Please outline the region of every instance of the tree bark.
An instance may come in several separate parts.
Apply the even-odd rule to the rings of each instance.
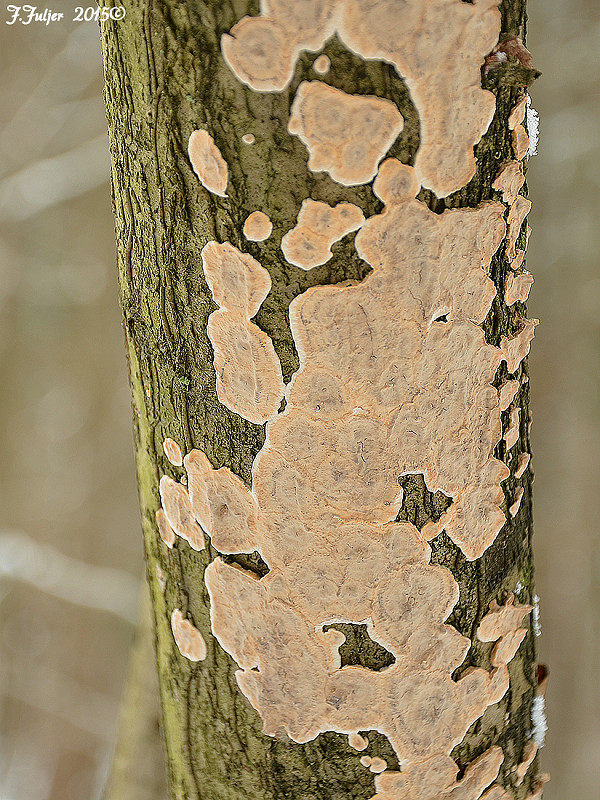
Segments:
[[[370,186],[346,187],[306,168],[306,148],[285,130],[290,107],[300,81],[314,79],[312,54],[301,55],[290,87],[279,93],[254,93],[237,81],[222,59],[219,38],[244,16],[258,14],[258,3],[245,0],[218,1],[131,0],[124,20],[102,24],[120,292],[131,384],[138,480],[149,581],[153,607],[169,788],[172,798],[202,800],[367,799],[375,793],[374,780],[342,733],[327,732],[304,744],[263,734],[261,718],[237,687],[235,661],[215,642],[205,662],[193,663],[182,657],[173,640],[169,617],[179,607],[210,641],[209,598],[202,578],[207,564],[219,554],[211,545],[197,553],[181,540],[168,550],[157,535],[156,512],[160,508],[159,479],[166,473],[178,479],[185,473],[167,461],[161,444],[168,436],[181,444],[183,452],[201,448],[216,467],[226,466],[250,486],[252,462],[265,441],[264,426],[252,424],[226,408],[217,400],[212,348],[206,333],[208,316],[216,307],[203,275],[200,251],[210,240],[227,241],[257,258],[270,273],[273,288],[254,321],[271,337],[287,383],[299,366],[287,316],[290,301],[313,285],[363,280],[369,268],[356,254],[351,237],[334,246],[332,260],[308,273],[291,267],[281,258],[279,233],[260,246],[242,237],[242,223],[255,208],[267,212],[280,232],[294,227],[302,199],[356,203],[368,217],[382,209]],[[474,642],[458,675],[471,665],[490,669],[490,648],[474,635],[492,600],[503,599],[518,586],[518,602],[529,603],[534,594],[530,471],[517,483],[525,489],[520,509],[481,558],[469,562],[444,532],[432,542],[432,562],[448,568],[460,586],[460,599],[447,622]],[[537,782],[535,764],[518,787],[513,774],[530,734],[532,704],[537,685],[535,638],[531,630],[510,665],[510,691],[475,723],[451,755],[462,770],[494,743],[503,748],[504,759],[499,780],[516,800],[524,799]],[[467,186],[443,200],[423,189],[418,197],[438,214],[446,208],[473,208],[498,196],[491,187],[502,163],[514,158],[507,118],[522,91],[523,76],[501,66],[485,80],[497,98],[495,118],[476,149],[477,173]],[[388,154],[411,165],[419,146],[419,119],[404,83],[389,64],[357,58],[332,37],[323,50],[336,66],[331,83],[343,91],[392,99],[405,118],[405,127]],[[198,128],[208,128],[230,169],[229,197],[226,202],[206,192],[191,171],[187,153],[188,136]],[[502,247],[492,260],[491,275],[499,291],[483,326],[488,343],[495,345],[516,329],[523,305],[508,307],[501,300],[509,266]],[[420,527],[438,518],[448,503],[444,495],[430,493],[419,475],[404,477],[405,500],[399,517]],[[339,626],[348,637],[341,650],[342,662],[381,669],[386,657],[359,626]],[[525,35],[525,0],[502,0],[502,38]],[[521,381],[518,398],[521,411],[519,440],[510,455],[529,452],[529,383]],[[385,736],[371,732],[369,755],[384,757],[390,769],[398,769],[397,757]],[[259,576],[265,567],[259,556],[228,557]],[[241,134],[261,127],[261,141],[250,147],[241,142]],[[517,481],[512,476],[502,485],[507,497],[513,496]],[[499,460],[509,460],[502,440],[495,454]],[[498,386],[508,375],[504,365],[498,371]]]

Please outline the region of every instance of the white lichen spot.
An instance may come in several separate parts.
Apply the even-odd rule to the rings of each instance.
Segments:
[[[522,123],[525,118],[527,105],[529,99],[528,95],[523,95],[511,111],[508,120],[508,126],[509,130],[513,131],[517,125]]]
[[[516,159],[520,161],[526,157],[530,145],[530,141],[525,129],[522,124],[517,124],[512,132],[512,139],[513,151]]]
[[[540,749],[544,746],[547,729],[547,723],[545,709],[545,698],[541,695],[536,695],[533,700],[531,712],[532,734],[533,739]]]
[[[520,328],[516,334],[510,337],[504,336],[501,339],[500,348],[502,352],[502,357],[506,362],[509,373],[514,373],[517,369],[522,361],[528,354],[530,350],[531,342],[535,334],[535,328],[540,322],[536,319],[522,319]]]
[[[535,110],[531,104],[531,100],[529,96],[527,96],[526,118],[526,122],[528,134],[530,140],[527,152],[527,157],[531,157],[537,155],[538,151],[539,135],[539,113]]]
[[[358,751],[363,751],[368,745],[368,739],[362,736],[357,732],[351,732],[348,737],[349,746]]]
[[[167,438],[163,443],[163,449],[168,460],[175,466],[182,466],[183,460],[181,449],[177,443],[172,438]]]
[[[516,516],[520,507],[524,493],[524,487],[518,487],[515,492],[513,504],[509,508],[509,513],[512,518]]]
[[[156,520],[159,534],[163,542],[170,548],[172,548],[176,539],[176,535],[168,521],[168,520],[164,511],[161,507],[156,514]]]
[[[532,622],[533,628],[535,635],[539,637],[541,635],[542,629],[540,617],[539,597],[536,593],[533,597],[533,601],[534,605],[532,616]]]
[[[509,418],[509,425],[503,436],[506,446],[507,452],[515,445],[519,438],[520,416],[521,411],[520,408],[515,408],[511,410]]]
[[[277,415],[285,390],[280,362],[269,336],[249,320],[257,313],[271,286],[270,274],[251,256],[243,253],[229,243],[210,242],[202,250],[204,274],[215,301],[221,308],[210,315],[207,328],[209,338],[213,346],[217,396],[223,405],[253,423],[262,424]]]
[[[330,70],[331,62],[329,58],[326,54],[322,54],[317,57],[313,63],[313,70],[319,75],[323,76],[327,74]]]
[[[256,140],[254,134],[250,133],[245,133],[241,138],[243,143],[247,145],[252,145],[254,144]]]
[[[364,222],[364,216],[360,208],[350,203],[341,203],[333,207],[323,202],[308,199],[303,201],[295,226],[282,238],[281,245],[284,256],[289,263],[307,270],[326,263],[332,257],[331,246],[349,233],[357,230]]]
[[[308,168],[315,172],[326,171],[332,179],[346,186],[363,184],[372,180],[376,173],[378,165],[403,128],[404,119],[393,102],[373,96],[351,95],[320,82],[308,82],[304,81],[298,88],[291,111],[288,127],[289,132],[298,136],[308,149]]]
[[[511,161],[504,165],[501,169],[492,186],[493,189],[502,192],[502,198],[503,202],[511,205],[516,199],[524,183],[525,179],[523,169],[523,165],[521,161]]]
[[[516,468],[514,474],[517,479],[521,478],[528,466],[531,458],[531,455],[528,453],[522,453],[518,456]]]
[[[227,165],[221,153],[210,134],[205,130],[197,130],[191,134],[188,146],[188,154],[193,169],[203,186],[209,191],[221,197],[227,197],[226,191],[228,180],[228,170]]]
[[[243,227],[243,231],[245,238],[251,241],[260,242],[264,241],[271,235],[273,228],[270,218],[263,211],[254,211],[246,219]]]
[[[171,626],[174,639],[177,646],[181,654],[186,658],[193,662],[203,661],[207,655],[207,648],[206,643],[202,634],[190,621],[185,619],[182,613],[179,609],[175,609],[172,613],[171,618]]]
[[[526,302],[535,278],[528,272],[524,271],[514,274],[510,273],[507,275],[505,293],[505,301],[507,306],[510,306],[517,302]]]

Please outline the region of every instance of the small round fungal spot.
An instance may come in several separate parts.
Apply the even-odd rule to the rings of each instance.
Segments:
[[[251,133],[246,133],[248,134],[244,134],[241,138],[243,143],[249,145],[250,145],[254,144],[256,140],[254,135]]]
[[[331,62],[328,56],[322,53],[313,63],[313,69],[317,74],[321,75],[325,75],[330,71]]]
[[[181,466],[183,463],[183,459],[181,450],[178,444],[172,438],[167,438],[163,443],[163,448],[166,456],[173,466]]]
[[[258,242],[266,240],[271,234],[273,227],[269,217],[264,213],[260,211],[255,211],[248,216],[244,224],[243,231],[244,235],[248,240]]]

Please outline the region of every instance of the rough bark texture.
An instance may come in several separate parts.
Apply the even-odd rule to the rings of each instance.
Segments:
[[[299,364],[286,316],[290,301],[310,286],[363,278],[368,269],[346,239],[333,247],[334,256],[327,264],[305,273],[282,262],[277,234],[260,247],[242,239],[245,217],[258,207],[269,213],[277,232],[292,228],[303,198],[358,204],[368,216],[382,208],[369,187],[346,188],[306,169],[306,148],[285,130],[291,103],[299,81],[312,78],[312,56],[301,57],[292,86],[280,94],[255,94],[237,82],[221,59],[219,37],[246,14],[258,13],[257,0],[128,1],[125,20],[103,24],[107,110],[112,158],[120,291],[130,369],[140,501],[156,630],[156,644],[171,797],[192,800],[284,800],[363,800],[374,794],[373,775],[366,771],[343,735],[329,732],[304,745],[263,736],[259,717],[236,686],[234,660],[216,646],[201,667],[182,658],[172,638],[168,617],[175,606],[185,611],[208,640],[211,628],[203,572],[216,551],[193,552],[181,539],[172,551],[160,544],[155,525],[160,475],[183,476],[183,470],[171,466],[162,452],[162,440],[172,436],[186,452],[196,447],[207,453],[215,467],[226,465],[249,484],[251,465],[264,440],[264,430],[227,410],[216,397],[211,347],[206,334],[207,317],[216,308],[203,276],[200,251],[209,240],[228,241],[258,257],[272,277],[273,287],[255,322],[271,336],[287,381]],[[460,600],[448,622],[475,641],[461,672],[472,664],[490,669],[489,650],[473,637],[491,599],[503,599],[520,582],[519,602],[529,602],[534,592],[531,550],[531,472],[517,520],[508,517],[501,534],[481,559],[470,563],[443,533],[434,541],[432,562],[449,567],[460,586]],[[502,701],[488,709],[452,754],[462,768],[494,743],[503,747],[505,759],[499,779],[517,800],[524,798],[534,782],[534,768],[519,789],[511,776],[530,731],[530,710],[536,682],[535,637],[531,631],[510,666],[511,688]],[[389,154],[411,164],[419,142],[419,122],[406,88],[389,65],[354,58],[334,37],[324,50],[337,67],[327,81],[341,90],[392,98],[406,119],[405,129]],[[470,207],[499,196],[490,188],[501,163],[513,156],[506,120],[518,94],[519,77],[499,67],[490,86],[497,94],[497,112],[490,129],[476,149],[479,171],[467,187],[442,201],[425,191],[419,196],[439,213],[446,207]],[[229,201],[223,202],[205,192],[191,173],[186,150],[190,132],[207,124],[230,168]],[[498,296],[484,326],[488,342],[498,345],[502,335],[515,330],[522,303],[508,309],[501,301],[507,269],[502,247],[491,265]],[[428,493],[421,477],[406,477],[403,516],[419,527],[440,515],[446,498]],[[386,654],[368,638],[362,626],[344,626],[348,639],[341,651],[343,662],[382,668]],[[526,0],[504,0],[502,37],[524,35]],[[514,452],[529,452],[527,383],[520,388],[521,436]],[[380,734],[370,734],[370,756],[381,755],[392,769],[399,766],[388,741]],[[258,127],[271,135],[249,148],[241,142],[241,135]],[[261,572],[260,558],[229,557]],[[503,485],[508,498],[513,494],[514,477]],[[507,375],[505,365],[498,372],[498,386]],[[504,458],[504,443],[499,444],[496,457]]]

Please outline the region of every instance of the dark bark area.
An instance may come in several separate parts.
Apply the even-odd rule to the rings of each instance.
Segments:
[[[154,512],[159,508],[158,482],[163,473],[179,478],[184,472],[168,463],[161,444],[169,435],[187,451],[195,447],[205,450],[215,467],[226,465],[249,484],[251,463],[264,442],[264,429],[244,420],[218,403],[206,322],[215,306],[203,276],[200,251],[209,240],[228,241],[257,257],[272,275],[273,288],[255,320],[271,337],[288,381],[298,364],[287,316],[290,301],[310,286],[363,278],[370,268],[354,252],[349,238],[334,246],[332,260],[308,273],[283,262],[279,248],[281,233],[293,226],[303,198],[357,203],[368,217],[381,209],[369,187],[344,187],[306,169],[307,152],[299,140],[288,135],[285,124],[297,84],[311,77],[312,54],[301,57],[291,87],[280,94],[254,94],[236,81],[220,57],[219,37],[244,15],[258,13],[258,3],[241,0],[215,1],[136,0],[126,3],[126,19],[102,25],[118,255],[118,274],[131,381],[134,428],[142,519],[156,630],[157,654],[171,797],[184,799],[361,800],[374,794],[373,776],[365,770],[344,736],[329,732],[304,745],[263,736],[259,717],[236,686],[234,661],[211,639],[203,572],[216,551],[193,552],[182,539],[168,551],[157,536]],[[501,600],[521,582],[520,602],[528,602],[534,593],[531,548],[531,472],[517,482],[512,476],[502,485],[508,498],[519,484],[526,489],[518,518],[509,518],[493,546],[477,562],[469,562],[443,533],[433,543],[433,561],[450,568],[460,586],[460,600],[449,621],[471,639],[492,598]],[[530,730],[530,711],[535,685],[535,638],[531,631],[510,666],[511,688],[503,700],[487,710],[453,754],[461,768],[494,743],[506,753],[500,780],[521,800],[531,787],[533,769],[520,789],[515,789],[510,772],[519,761]],[[405,129],[389,153],[411,164],[419,142],[419,122],[406,89],[390,65],[358,59],[333,38],[324,49],[335,67],[325,81],[345,91],[393,98],[406,120]],[[513,156],[506,121],[520,89],[510,76],[497,82],[497,113],[488,133],[477,147],[478,172],[468,186],[443,201],[424,191],[420,197],[437,213],[448,207],[469,207],[499,196],[490,188],[501,164]],[[187,155],[188,135],[198,127],[208,127],[230,168],[229,199],[208,196],[191,171]],[[169,615],[176,606],[188,614],[210,643],[208,659],[201,668],[180,656],[170,632]],[[492,344],[516,328],[523,304],[507,308],[502,300],[507,266],[502,247],[491,265],[498,294],[484,328]],[[405,504],[400,515],[418,526],[438,518],[447,499],[428,492],[421,478],[405,479]],[[342,651],[343,661],[381,669],[385,656],[359,626],[352,626]],[[278,233],[261,245],[243,240],[242,222],[256,207],[268,212]],[[527,383],[520,388],[521,438],[508,456],[500,443],[496,456],[513,466],[520,452],[529,451]],[[503,0],[503,36],[524,35],[525,0]],[[368,755],[384,757],[392,770],[398,763],[386,738],[370,733]],[[475,641],[463,669],[471,665],[490,668],[489,647]],[[241,135],[260,129],[261,137],[251,148],[242,144]],[[261,571],[260,559],[249,558],[243,566]],[[498,386],[507,375],[500,369]]]

